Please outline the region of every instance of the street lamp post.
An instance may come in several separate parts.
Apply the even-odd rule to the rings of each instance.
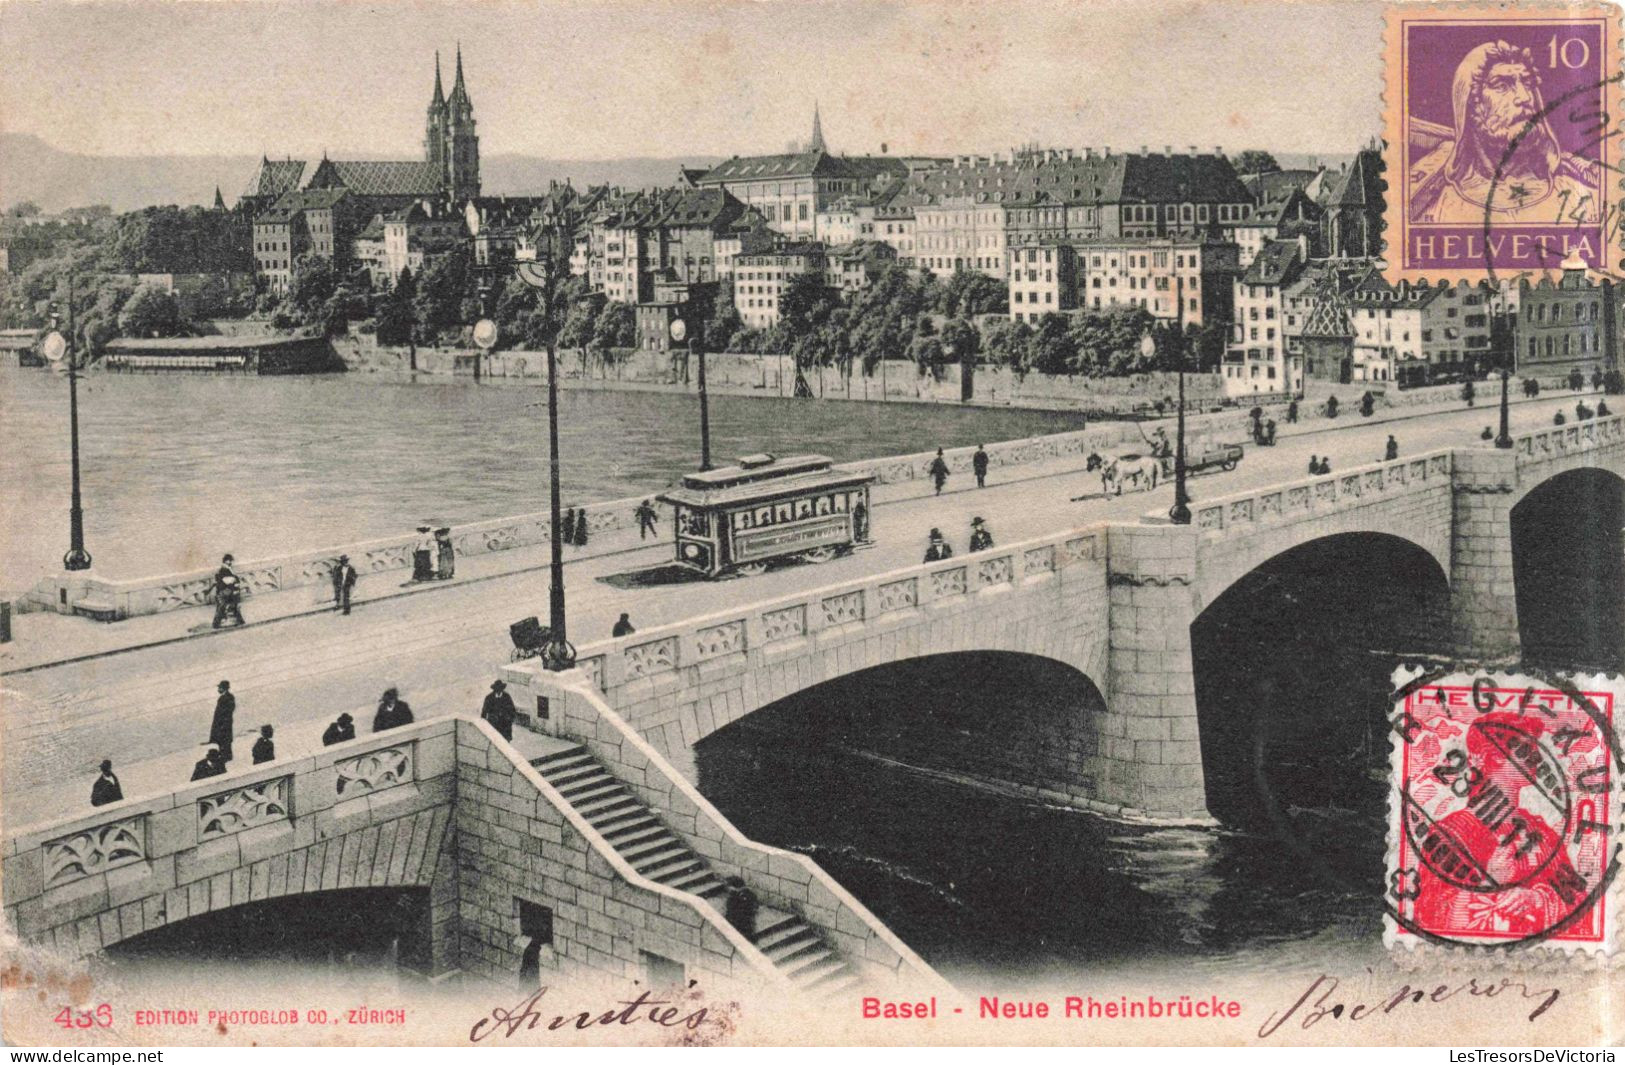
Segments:
[[[1176,329],[1174,340],[1178,379],[1178,400],[1176,427],[1175,474],[1175,499],[1168,514],[1173,524],[1188,525],[1191,520],[1187,480],[1185,430],[1186,426],[1185,411],[1185,339],[1183,331],[1183,295],[1182,278],[1176,278]]]
[[[53,360],[60,358],[64,360],[69,383],[71,463],[70,546],[62,561],[66,571],[84,571],[91,568],[92,559],[84,544],[77,395],[78,365],[75,337],[75,276],[69,272],[68,279],[67,337],[55,331],[46,341],[46,355]],[[53,319],[59,318],[54,312]]]
[[[519,277],[526,283],[540,292],[546,341],[545,345],[548,385],[548,418],[550,457],[550,548],[549,638],[542,650],[543,667],[550,671],[564,671],[575,667],[575,650],[567,639],[565,587],[564,583],[558,421],[558,398],[554,294],[557,268],[557,233],[549,226],[538,243],[538,260],[518,262]]]
[[[1509,382],[1510,364],[1514,353],[1503,345],[1501,356],[1501,386],[1499,431],[1494,441],[1495,447],[1501,449],[1511,449],[1514,445],[1509,428]]]
[[[684,362],[694,361],[697,355],[697,384],[700,412],[701,450],[701,471],[707,471],[713,468],[711,458],[705,347],[703,340],[703,331],[696,317],[692,323],[680,317],[672,320],[669,327],[670,336],[675,343],[686,343],[688,356]],[[685,307],[693,306],[690,301],[685,300]]]

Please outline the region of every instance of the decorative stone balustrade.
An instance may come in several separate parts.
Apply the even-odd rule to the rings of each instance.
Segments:
[[[771,648],[815,636],[824,629],[886,621],[888,617],[1026,582],[1056,579],[1067,567],[1102,564],[1105,556],[1105,527],[1097,526],[965,556],[947,562],[929,563],[821,589],[795,598],[772,601],[638,634],[636,644],[609,639],[582,648],[577,666],[588,675],[595,689],[602,691],[627,682],[658,678],[707,661],[760,648]]]
[[[1452,473],[1452,451],[1445,450],[1410,458],[1371,465],[1340,473],[1276,485],[1263,489],[1202,501],[1194,508],[1194,523],[1203,536],[1216,536],[1254,528],[1266,523],[1298,520],[1317,516],[1334,509],[1372,502],[1374,497],[1448,484]],[[1160,522],[1167,520],[1160,512],[1147,515],[1146,520]]]
[[[198,803],[198,838],[200,842],[290,819],[293,777],[285,776],[256,783],[201,799]]]
[[[1520,463],[1547,460],[1554,456],[1586,451],[1625,443],[1625,416],[1612,415],[1605,418],[1596,418],[1541,430],[1516,438],[1514,451]]]
[[[142,814],[86,828],[44,844],[44,886],[48,889],[146,859],[146,818]]]
[[[407,742],[374,750],[336,762],[335,793],[348,799],[411,782],[415,779],[414,743]]]

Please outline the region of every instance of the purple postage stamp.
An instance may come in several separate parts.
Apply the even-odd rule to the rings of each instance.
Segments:
[[[1388,8],[1385,57],[1386,231],[1388,270],[1392,281],[1478,280],[1557,270],[1564,261],[1583,261],[1591,270],[1620,275],[1620,9],[1589,5],[1479,7],[1460,5],[1395,4]]]

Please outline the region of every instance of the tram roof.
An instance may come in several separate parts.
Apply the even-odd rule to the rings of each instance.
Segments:
[[[712,506],[798,494],[825,488],[866,483],[873,479],[873,474],[833,469],[833,460],[823,455],[804,455],[779,458],[768,456],[748,457],[736,465],[685,475],[681,485],[659,497],[664,501],[694,506]]]

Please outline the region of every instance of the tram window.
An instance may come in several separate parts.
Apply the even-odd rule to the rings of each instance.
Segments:
[[[790,503],[780,503],[774,509],[774,520],[779,523],[788,522],[793,520],[793,509]]]
[[[710,529],[709,517],[707,513],[686,508],[680,508],[677,515],[678,526],[682,533],[687,535],[704,536],[709,535]]]
[[[813,503],[811,499],[803,499],[795,500],[795,508],[794,513],[797,520],[808,518],[813,515]]]
[[[816,502],[816,513],[821,516],[831,514],[833,510],[834,501],[832,496],[820,496]]]

